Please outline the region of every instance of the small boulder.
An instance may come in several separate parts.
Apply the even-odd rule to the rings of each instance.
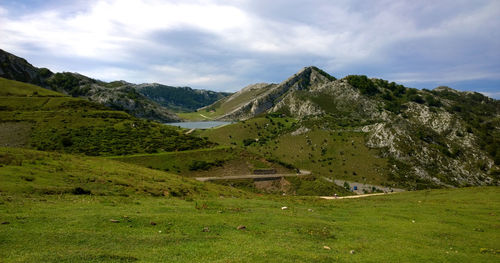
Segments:
[[[210,231],[209,227],[204,227],[202,231],[203,232],[210,232]]]
[[[355,254],[357,252],[354,250],[350,250],[350,254]]]
[[[289,208],[285,206],[280,208],[282,209],[280,210],[287,210]]]
[[[109,221],[112,223],[118,223],[121,221],[114,219],[110,219]]]
[[[239,225],[237,228],[237,230],[242,230],[246,229],[246,226],[242,225]]]
[[[323,248],[327,250],[331,250],[332,249],[328,246],[323,246]]]

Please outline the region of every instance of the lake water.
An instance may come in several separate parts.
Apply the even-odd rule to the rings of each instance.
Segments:
[[[192,129],[194,128],[199,129],[206,129],[220,126],[228,124],[231,124],[231,122],[215,121],[203,121],[199,122],[187,122],[169,123],[165,123],[168,125],[175,126],[183,128]]]

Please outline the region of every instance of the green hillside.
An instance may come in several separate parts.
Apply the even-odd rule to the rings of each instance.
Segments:
[[[173,174],[115,161],[103,158],[78,156],[16,148],[7,148],[1,147],[0,152],[0,192],[12,195],[50,195],[59,195],[63,194],[74,195],[115,196],[163,196],[182,197],[195,196],[244,195],[241,191],[221,187],[211,184],[204,184],[191,179],[187,179]]]
[[[40,87],[35,85],[29,84],[22,82],[10,80],[0,77],[0,96],[32,96],[39,97],[43,96],[48,97],[58,97],[63,96],[62,94],[49,90]]]
[[[181,130],[168,126],[153,122],[135,118],[123,112],[113,111],[99,104],[76,98],[66,97],[61,94],[46,90],[44,94],[41,89],[32,85],[10,80],[3,79],[0,83],[0,89],[9,91],[9,96],[0,96],[0,145],[29,147],[41,150],[58,151],[72,153],[83,153],[89,155],[115,155],[136,153],[195,149],[212,145],[206,140],[183,134]],[[35,95],[34,91],[41,91]]]
[[[237,145],[249,151],[267,158],[308,170],[312,171],[317,178],[340,179],[382,185],[393,186],[416,187],[415,181],[395,181],[388,168],[389,160],[385,158],[381,158],[378,150],[367,148],[364,143],[364,133],[350,129],[326,130],[312,123],[307,129],[297,120],[290,118],[283,118],[271,115],[264,117],[254,118],[215,129],[210,129],[200,132],[199,136],[207,137],[212,141],[225,145]]]
[[[233,147],[223,146],[214,148],[176,152],[172,152],[153,154],[139,154],[127,156],[111,157],[112,159],[154,169],[165,171],[187,177],[219,177],[245,175],[249,175],[253,174],[255,170],[264,169],[274,169],[277,174],[295,174],[296,170],[293,166],[276,160],[272,157],[262,157],[262,154],[256,154],[238,147]],[[265,193],[293,195],[308,195],[312,196],[337,194],[340,196],[353,194],[352,193],[334,183],[312,176],[302,176],[294,178],[288,177],[287,179],[265,180],[244,179],[234,180],[220,180],[213,182],[215,183],[258,193]]]
[[[138,92],[134,84],[129,83],[122,81],[108,83],[98,80],[76,73],[67,72],[55,73],[46,68],[38,68],[33,66],[26,60],[0,49],[0,77],[12,80],[20,81],[37,85],[44,88],[70,95],[74,97],[82,97],[87,100],[90,100],[114,110],[124,111],[136,117],[165,122],[175,122],[181,120],[175,115],[166,108],[147,98]]]
[[[110,157],[116,160],[131,163],[180,175],[190,177],[223,176],[252,174],[255,169],[274,168],[279,173],[291,173],[296,171],[280,166],[279,164],[271,162],[260,156],[247,152],[240,148],[222,147],[216,147],[214,148],[176,152],[171,152],[152,154],[139,154],[126,156]]]

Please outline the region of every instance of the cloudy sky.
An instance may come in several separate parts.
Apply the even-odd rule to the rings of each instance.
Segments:
[[[49,68],[54,71],[70,71],[107,81],[122,79],[133,83],[156,82],[171,85],[226,91],[235,91],[249,84],[259,82],[280,82],[305,66],[316,65],[338,78],[351,74],[361,74],[398,82],[411,87],[431,89],[443,84],[461,90],[475,90],[500,99],[500,0],[399,0],[344,0],[164,0],[17,0],[0,0],[0,48],[25,58],[36,66]]]

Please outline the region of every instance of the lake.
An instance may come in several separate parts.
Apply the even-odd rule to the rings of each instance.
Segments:
[[[165,123],[165,124],[178,127],[190,129],[196,128],[197,129],[206,129],[220,126],[224,125],[231,124],[231,122],[217,121],[202,121],[200,122],[187,122],[169,123]]]

